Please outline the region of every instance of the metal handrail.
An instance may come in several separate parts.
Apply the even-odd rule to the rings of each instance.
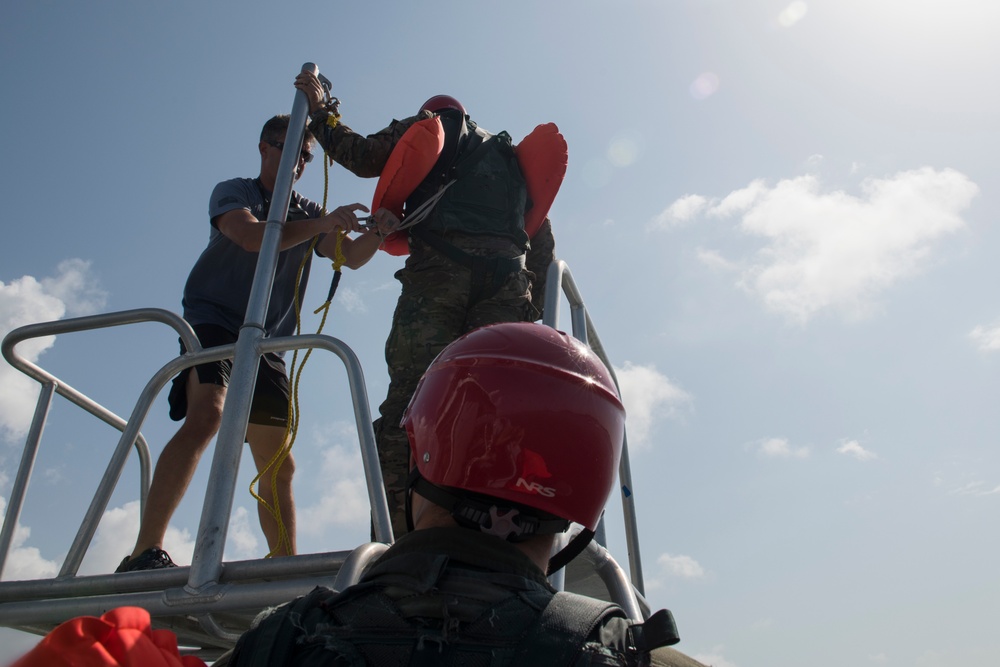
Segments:
[[[245,319],[234,344],[202,349],[190,325],[178,315],[158,309],[146,309],[31,325],[12,332],[3,340],[3,354],[14,367],[43,383],[42,402],[36,412],[34,434],[39,437],[48,409],[48,399],[54,390],[123,431],[58,577],[14,587],[23,594],[22,601],[0,604],[0,618],[15,618],[22,612],[36,619],[54,619],[62,612],[83,609],[89,602],[71,599],[75,591],[109,604],[127,600],[162,614],[174,610],[204,610],[196,615],[203,630],[226,643],[232,636],[209,613],[238,607],[254,599],[255,591],[272,601],[276,592],[295,590],[302,578],[271,582],[235,581],[226,576],[240,572],[222,561],[239,464],[260,357],[267,353],[307,348],[330,350],[344,362],[349,382],[371,506],[375,539],[388,544],[393,538],[362,370],[356,354],[339,339],[317,334],[265,339],[264,323],[280,247],[281,232],[287,213],[299,150],[287,150],[282,153]],[[175,579],[175,573],[132,573],[128,593],[112,578],[75,576],[120,477],[134,442],[148,472],[148,449],[139,432],[154,399],[171,378],[194,365],[232,357],[233,365],[191,566],[177,569],[186,574],[186,586],[177,586],[157,577]],[[161,367],[145,385],[127,422],[44,370],[13,353],[13,346],[25,337],[55,334],[149,320],[168,322],[179,333],[186,352]],[[285,143],[289,148],[302,146],[309,103],[305,94],[297,90]],[[363,550],[367,557],[355,557],[340,580],[355,578],[366,558],[378,552],[378,546]],[[37,446],[26,447],[24,469],[17,478],[26,487]],[[12,533],[17,517],[8,511],[3,530]],[[53,587],[66,597],[50,598],[31,597],[32,593],[54,593]],[[314,64],[306,63],[301,70],[319,72]],[[329,563],[314,572],[331,571]],[[148,486],[148,473],[144,479],[143,494]],[[335,573],[344,562],[340,561],[332,569]],[[10,587],[0,582],[0,591]]]
[[[265,338],[264,324],[299,150],[285,150],[282,155],[245,319],[235,343],[203,350],[189,324],[178,315],[161,309],[141,309],[31,325],[14,330],[3,339],[2,354],[13,366],[43,384],[15,488],[19,499],[10,503],[0,538],[0,573],[8,551],[52,395],[56,392],[123,432],[58,577],[30,582],[0,582],[0,591],[11,594],[0,607],[0,624],[37,628],[100,607],[133,604],[145,607],[155,616],[183,616],[194,621],[209,644],[228,645],[236,636],[213,615],[250,608],[298,594],[302,586],[335,576],[334,587],[345,587],[355,582],[366,564],[379,555],[393,538],[362,370],[355,353],[339,339],[319,334]],[[349,552],[317,554],[272,561],[222,562],[223,554],[258,364],[265,353],[307,348],[326,349],[344,362],[350,386],[376,541]],[[232,357],[233,366],[190,568],[132,573],[126,580],[113,575],[77,577],[78,569],[117,484],[132,446],[138,450],[141,463],[143,504],[149,484],[149,449],[139,431],[156,396],[171,378],[194,365]],[[146,321],[162,321],[177,330],[186,351],[161,367],[145,385],[127,422],[39,367],[15,354],[14,345],[28,338]],[[603,547],[595,543],[587,547],[611,596],[632,618],[641,618],[643,582],[626,439],[623,443],[620,473],[631,580]],[[556,261],[549,267],[547,291],[543,324],[558,328],[560,286],[570,303],[573,335],[589,345],[606,364],[617,386],[615,374],[565,262]],[[304,137],[308,103],[303,92],[296,91],[285,145],[299,148]],[[315,65],[307,62],[301,70],[319,73]]]
[[[189,324],[177,314],[158,308],[144,308],[26,325],[13,330],[5,336],[0,347],[3,356],[11,366],[39,382],[42,386],[18,471],[15,478],[10,500],[0,535],[0,575],[6,562],[15,528],[19,518],[54,391],[102,421],[123,432],[127,429],[128,422],[59,378],[19,355],[15,349],[18,344],[30,339],[145,322],[160,322],[174,329],[189,349],[201,349],[198,341]],[[140,475],[140,506],[144,507],[150,482],[151,459],[145,438],[137,430],[126,448],[134,446],[139,457]]]
[[[565,294],[571,309],[571,323],[573,336],[590,346],[606,366],[620,392],[620,385],[585,305],[581,294],[566,263],[561,260],[554,260],[547,270],[543,323],[558,330],[560,313],[560,292]],[[633,487],[628,449],[627,428],[623,438],[619,472],[619,479],[622,498],[626,544],[632,583],[641,595],[645,594]]]

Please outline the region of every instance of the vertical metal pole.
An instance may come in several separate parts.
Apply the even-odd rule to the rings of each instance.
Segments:
[[[265,335],[264,327],[280,245],[282,228],[286,218],[297,164],[305,131],[309,100],[302,91],[296,90],[283,150],[245,318],[236,343],[231,378],[225,402],[188,581],[188,586],[195,590],[218,582],[221,574],[223,554],[237,476],[260,356],[258,344]],[[318,69],[313,63],[305,63],[301,69],[318,75]]]
[[[571,325],[574,336],[588,344],[605,364],[618,388],[618,380],[584,304],[568,266],[562,260],[556,260],[548,267],[543,324],[559,329],[559,288],[565,293],[571,307]],[[619,471],[619,479],[623,505],[624,525],[631,577],[633,584],[640,593],[644,595],[644,578],[639,545],[637,521],[626,430],[623,440]]]
[[[54,382],[46,382],[42,385],[17,474],[11,491],[0,537],[0,576],[2,574],[19,518],[24,499],[37,454],[39,443],[51,404],[56,385]]]

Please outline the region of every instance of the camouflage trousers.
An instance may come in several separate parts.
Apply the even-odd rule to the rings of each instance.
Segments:
[[[394,275],[403,284],[385,350],[390,382],[387,394],[379,409],[381,416],[373,423],[394,534],[397,538],[407,532],[405,514],[405,487],[410,468],[410,453],[408,439],[400,421],[421,376],[440,351],[464,333],[485,325],[503,322],[533,321],[536,310],[531,306],[529,274],[525,271],[511,273],[497,293],[470,306],[471,271],[427,248],[419,249],[411,241],[411,253],[404,268]]]

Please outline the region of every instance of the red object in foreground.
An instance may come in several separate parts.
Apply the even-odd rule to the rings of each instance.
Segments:
[[[35,648],[13,663],[12,667],[206,667],[206,663],[197,657],[179,655],[176,636],[170,630],[152,630],[149,613],[140,607],[120,607],[111,610],[100,617],[84,616],[71,619],[59,625],[43,638]]]

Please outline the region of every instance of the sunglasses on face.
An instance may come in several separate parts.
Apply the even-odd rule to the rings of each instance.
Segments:
[[[301,158],[304,162],[308,163],[312,161],[314,156],[307,148],[303,148],[300,155]],[[264,141],[279,150],[283,150],[284,142],[280,142]]]

